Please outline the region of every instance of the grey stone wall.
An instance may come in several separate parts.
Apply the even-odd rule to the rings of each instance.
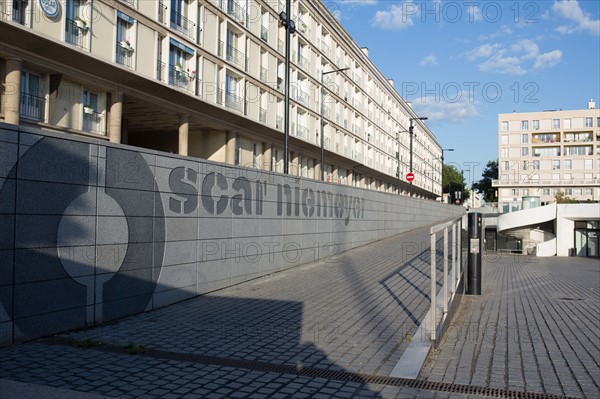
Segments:
[[[0,124],[0,346],[67,330],[74,329],[149,310],[297,265],[326,258],[355,247],[460,214],[463,208],[426,201],[203,161],[44,130]]]

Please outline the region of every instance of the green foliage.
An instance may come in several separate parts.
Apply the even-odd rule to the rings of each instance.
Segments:
[[[565,193],[561,192],[559,192],[555,197],[556,202],[561,204],[578,203],[578,201],[577,200],[566,196]]]
[[[470,196],[470,190],[466,186],[463,174],[459,171],[452,165],[444,164],[442,172],[442,188],[444,193],[450,193],[451,197],[454,198],[454,193],[457,191],[461,191],[463,197],[461,203],[466,201]]]
[[[483,197],[486,202],[493,202],[497,199],[495,194],[496,190],[492,185],[492,181],[498,178],[498,160],[489,160],[485,168],[482,173],[482,179],[477,182],[473,183],[472,188],[477,191],[483,193]]]

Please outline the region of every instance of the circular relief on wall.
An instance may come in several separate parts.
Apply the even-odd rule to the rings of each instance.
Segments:
[[[39,0],[39,4],[41,9],[44,14],[50,18],[54,18],[58,16],[60,10],[59,1],[57,0]]]

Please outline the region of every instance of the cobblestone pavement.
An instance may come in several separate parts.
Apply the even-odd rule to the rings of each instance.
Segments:
[[[440,348],[431,355],[420,376],[428,380],[493,387],[523,391],[590,398],[600,398],[600,265],[597,259],[573,258],[537,258],[506,254],[489,256],[484,263],[483,296],[466,297],[452,322]]]
[[[489,344],[479,335],[474,339],[447,338],[423,373],[427,379],[441,383],[425,386],[387,377],[400,357],[429,307],[429,229],[421,229],[346,252],[324,262],[300,267],[189,300],[154,311],[126,318],[97,327],[0,349],[0,378],[79,392],[83,399],[89,394],[123,398],[398,398],[402,399],[453,398],[484,398],[484,394],[442,382],[462,383],[474,385],[592,397],[598,393],[598,270],[582,259],[581,276],[573,277],[570,259],[548,269],[526,264],[521,258],[486,266],[486,291],[482,297],[465,299],[457,320],[483,327],[495,340]],[[563,368],[578,376],[584,372],[588,379],[578,379],[580,391],[569,390]],[[537,338],[526,344],[520,332],[524,327],[530,336],[537,327]],[[518,359],[522,384],[510,378],[516,369],[513,359]],[[470,358],[488,365],[485,371],[471,367]],[[530,372],[537,376],[540,386],[528,381]],[[502,353],[502,371],[495,364]],[[510,336],[508,326],[518,326]],[[545,300],[544,294],[553,297],[555,301]],[[542,306],[550,315],[538,312]],[[450,338],[456,328],[450,328]]]

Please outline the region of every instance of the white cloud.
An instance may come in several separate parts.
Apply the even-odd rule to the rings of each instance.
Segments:
[[[576,32],[584,31],[594,35],[600,35],[600,19],[593,20],[589,15],[583,12],[577,0],[557,0],[552,6],[552,10],[561,16],[573,22],[573,24],[560,26],[555,30],[562,34],[568,34]]]
[[[508,26],[504,25],[497,31],[493,33],[486,35],[479,35],[477,38],[478,40],[483,41],[495,39],[502,36],[505,36],[509,35],[513,33],[512,29]]]
[[[418,4],[411,0],[405,0],[398,5],[392,5],[388,11],[378,11],[373,19],[372,25],[387,30],[400,30],[414,25],[413,18],[420,16],[420,9]]]
[[[448,121],[458,123],[470,117],[479,115],[475,102],[470,99],[468,92],[463,92],[448,101],[433,96],[427,97],[421,97],[420,100],[413,103],[413,107],[416,113],[420,115],[427,115],[429,119],[438,122]]]
[[[491,56],[500,49],[501,45],[496,43],[492,44],[488,43],[477,47],[474,49],[467,52],[466,54],[469,61],[473,61],[480,58],[486,58]]]
[[[377,4],[377,0],[340,0],[341,2],[342,3],[347,4],[360,6],[361,5],[372,5]]]
[[[541,53],[538,45],[534,40],[528,39],[524,39],[508,47],[502,44],[484,44],[473,49],[465,53],[467,60],[472,62],[483,59],[479,66],[479,71],[496,73],[508,75],[522,75],[526,74],[530,64],[532,70],[537,70],[557,65],[562,58],[562,51],[558,50],[554,50],[545,53]]]
[[[438,64],[435,55],[431,54],[424,57],[419,63],[419,65],[436,65]]]
[[[536,57],[536,61],[532,68],[536,70],[547,67],[552,67],[559,63],[562,57],[562,51],[558,50],[553,50],[555,51],[548,52],[540,55]]]

